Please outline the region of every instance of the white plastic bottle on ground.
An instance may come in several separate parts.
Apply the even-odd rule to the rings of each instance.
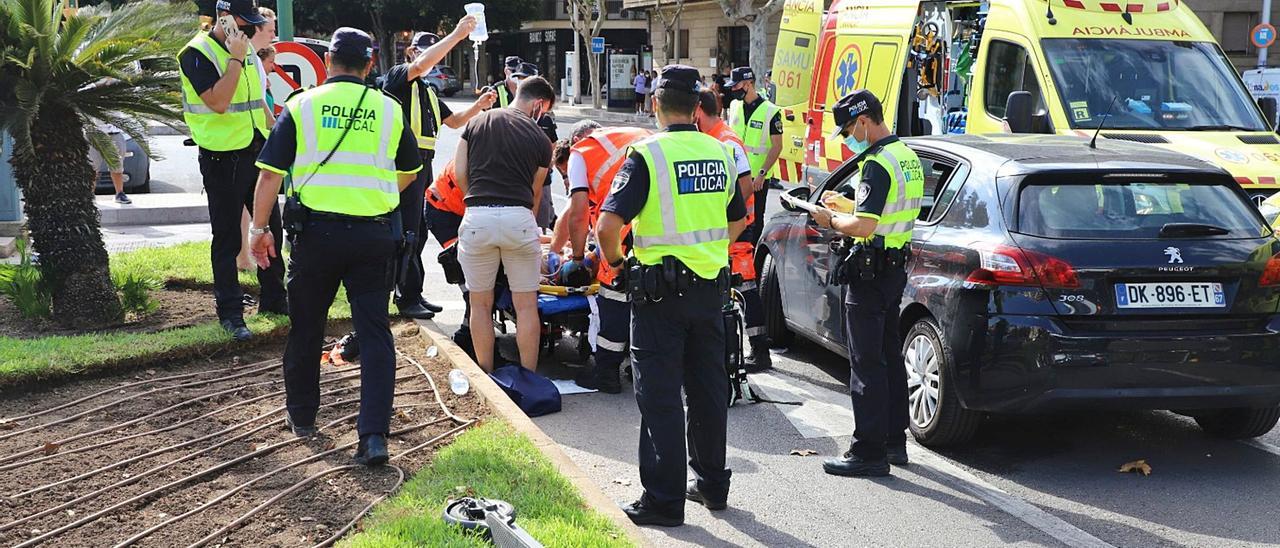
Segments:
[[[467,394],[470,388],[469,381],[465,373],[458,369],[452,369],[448,375],[451,391],[456,395],[461,396]]]

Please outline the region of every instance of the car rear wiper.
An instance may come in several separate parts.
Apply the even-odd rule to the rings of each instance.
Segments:
[[[1230,234],[1229,230],[1225,228],[1213,225],[1196,223],[1168,223],[1163,225],[1159,233],[1160,237],[1206,236],[1216,236]]]
[[[1190,126],[1182,129],[1189,131],[1264,131],[1260,129],[1233,125],[1199,125],[1197,126]]]

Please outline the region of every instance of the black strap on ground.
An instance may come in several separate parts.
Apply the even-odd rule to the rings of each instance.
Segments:
[[[760,396],[754,388],[750,386],[749,381],[746,383],[747,391],[747,398],[752,404],[765,403],[770,403],[780,405],[792,405],[796,406],[803,405],[803,402],[797,401],[783,401],[771,399]]]

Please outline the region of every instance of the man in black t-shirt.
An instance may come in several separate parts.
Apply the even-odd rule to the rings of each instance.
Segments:
[[[401,193],[401,214],[406,234],[406,244],[397,263],[396,304],[402,316],[428,320],[443,309],[422,299],[422,288],[425,272],[421,257],[425,242],[424,193],[433,176],[431,167],[435,154],[436,140],[442,125],[454,128],[461,128],[474,116],[494,103],[496,94],[485,93],[465,111],[454,113],[422,78],[457,44],[467,37],[476,24],[475,17],[468,15],[462,19],[454,30],[442,40],[433,33],[419,32],[405,49],[406,62],[392,67],[383,79],[382,89],[400,101],[405,118],[405,125],[415,137],[424,167],[413,184]]]

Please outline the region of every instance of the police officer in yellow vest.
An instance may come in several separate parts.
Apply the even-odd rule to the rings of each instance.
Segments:
[[[199,164],[209,209],[212,232],[211,257],[217,313],[223,327],[238,340],[247,340],[252,336],[243,321],[244,296],[238,278],[236,262],[242,243],[240,224],[244,207],[253,208],[253,188],[259,174],[254,162],[269,130],[262,84],[256,66],[257,56],[252,54],[250,39],[267,20],[261,16],[254,0],[218,0],[217,16],[233,18],[237,26],[228,30],[216,22],[211,31],[198,33],[179,53],[184,118],[199,149]],[[260,286],[259,311],[287,314],[288,306],[283,280],[284,266],[282,260],[274,259],[257,270]],[[278,207],[269,207],[260,219],[267,220],[280,241],[280,221]]]
[[[525,63],[519,56],[507,56],[504,60],[504,80],[493,84],[485,89],[486,92],[491,91],[497,94],[497,100],[496,104],[498,108],[506,108],[514,101],[520,78],[516,75]]]
[[[427,229],[423,216],[425,191],[433,176],[431,166],[435,156],[436,139],[441,127],[459,128],[476,115],[494,104],[497,96],[491,92],[484,94],[466,110],[455,113],[437,97],[436,91],[422,79],[450,50],[467,37],[476,24],[475,16],[467,15],[461,19],[455,29],[442,40],[433,33],[417,32],[405,50],[406,62],[393,67],[386,73],[382,89],[402,103],[406,122],[414,135],[424,167],[413,184],[401,193],[401,214],[405,232],[405,244],[397,260],[395,302],[402,316],[427,320],[443,309],[423,299],[424,266],[421,260]]]
[[[335,31],[327,58],[329,77],[325,84],[290,98],[256,164],[263,169],[255,191],[259,204],[251,231],[251,249],[259,265],[274,257],[278,248],[271,234],[260,222],[279,189],[284,173],[292,173],[285,213],[292,243],[289,288],[294,297],[290,309],[291,327],[283,360],[289,425],[297,436],[314,435],[319,401],[319,369],[327,314],[340,283],[345,287],[361,349],[361,401],[357,428],[360,439],[355,459],[361,464],[376,465],[388,460],[386,441],[392,408],[396,359],[387,311],[395,254],[402,235],[397,210],[400,192],[412,183],[422,166],[413,135],[403,121],[401,106],[395,99],[363,84],[372,66],[373,42],[364,31],[344,27]]]
[[[752,187],[755,197],[755,214],[747,236],[753,242],[758,241],[761,235],[770,181],[777,178],[775,166],[782,149],[783,127],[779,108],[758,92],[754,71],[748,66],[734,68],[727,84],[734,99],[729,106],[728,121],[731,128],[743,141],[752,171]]]
[[[868,90],[858,90],[838,100],[833,113],[837,128],[831,139],[843,136],[846,146],[857,155],[852,161],[860,164],[860,177],[856,187],[829,192],[822,200],[831,209],[819,208],[812,214],[818,226],[832,230],[848,244],[838,279],[847,285],[845,301],[846,342],[851,366],[850,389],[855,426],[850,449],[840,458],[824,461],[824,470],[829,474],[847,476],[887,476],[891,465],[907,465],[906,432],[908,425],[906,373],[900,344],[899,313],[905,285],[910,240],[923,195],[923,170],[918,156],[887,129],[880,101]],[[852,213],[836,213],[842,203],[856,203]]]
[[[615,177],[599,221],[598,236],[606,260],[612,269],[624,266],[620,232],[625,223],[632,225],[634,259],[624,272],[632,301],[631,353],[637,402],[641,414],[639,468],[644,494],[623,511],[639,525],[679,526],[683,523],[685,499],[696,501],[713,510],[726,508],[731,472],[725,466],[726,425],[729,387],[725,369],[726,335],[722,313],[729,292],[728,247],[745,228],[746,207],[735,183],[738,174],[730,147],[699,131],[693,122],[700,87],[697,69],[671,64],[662,70],[656,86],[655,106],[658,122],[666,131],[632,144],[628,159]],[[696,477],[686,485],[686,401],[688,408],[688,462]]]

